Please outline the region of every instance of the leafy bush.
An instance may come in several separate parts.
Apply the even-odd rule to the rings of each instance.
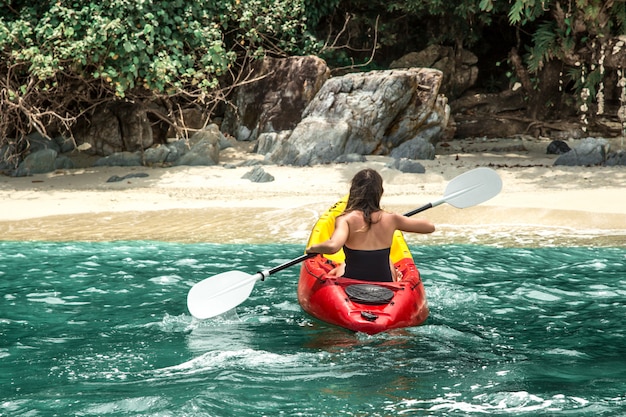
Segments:
[[[46,128],[59,123],[67,130],[79,116],[94,106],[110,100],[139,100],[155,97],[180,100],[184,103],[205,102],[216,97],[220,89],[231,86],[240,76],[239,72],[246,61],[267,54],[278,55],[303,54],[315,47],[314,39],[308,35],[303,4],[300,0],[131,0],[77,0],[71,1],[3,1],[0,5],[0,115],[0,142],[11,136],[17,138],[34,129],[44,132]]]

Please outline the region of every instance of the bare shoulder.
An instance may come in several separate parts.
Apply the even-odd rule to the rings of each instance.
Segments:
[[[362,217],[362,212],[357,210],[353,210],[351,211],[342,213],[338,218],[341,217],[347,218],[356,217]]]
[[[405,217],[397,213],[388,211],[382,211],[382,218],[386,220],[386,221],[390,221],[395,222],[400,219],[401,220]]]
[[[363,213],[359,211],[355,210],[356,211],[352,211],[345,213],[344,212],[341,216],[337,217],[337,220],[341,219],[350,222],[357,220],[362,220],[363,218]]]

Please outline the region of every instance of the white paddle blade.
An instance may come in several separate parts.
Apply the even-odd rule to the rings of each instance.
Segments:
[[[457,208],[464,208],[474,206],[490,199],[498,195],[502,188],[502,182],[497,172],[492,169],[484,167],[480,167],[462,174],[454,178],[447,186],[442,200],[447,203]]]
[[[255,282],[262,277],[259,275],[252,275],[239,271],[228,271],[203,280],[195,284],[190,290],[187,297],[187,306],[190,313],[195,317],[199,319],[204,319],[213,317],[224,313],[234,308],[246,300],[252,292]]]

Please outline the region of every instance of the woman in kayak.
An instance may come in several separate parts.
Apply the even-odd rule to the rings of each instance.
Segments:
[[[338,268],[337,275],[361,280],[376,281],[395,281],[395,270],[389,259],[394,232],[398,230],[405,232],[421,233],[425,234],[434,232],[435,228],[430,221],[423,219],[414,219],[398,214],[385,211],[380,208],[380,202],[383,192],[383,180],[378,172],[369,168],[360,171],[353,177],[346,209],[335,221],[335,229],[331,237],[325,241],[307,248],[306,253],[333,254],[343,248],[345,255],[345,271],[343,264]]]

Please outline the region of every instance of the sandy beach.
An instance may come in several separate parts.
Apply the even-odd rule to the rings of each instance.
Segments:
[[[291,243],[304,245],[310,229],[319,215],[347,191],[352,174],[365,167],[378,169],[385,181],[384,209],[405,212],[441,198],[448,182],[461,173],[480,166],[492,167],[500,174],[504,188],[498,196],[476,207],[458,209],[445,204],[418,214],[433,220],[438,230],[430,236],[410,236],[407,240],[427,244],[472,243],[508,246],[571,245],[626,246],[626,169],[622,167],[554,167],[556,156],[545,153],[549,139],[518,138],[497,141],[489,139],[454,140],[440,146],[435,160],[420,161],[426,169],[426,174],[407,174],[385,167],[390,158],[371,155],[365,163],[321,165],[311,167],[263,166],[264,170],[275,178],[273,182],[255,183],[241,177],[251,170],[251,166],[227,167],[248,159],[262,159],[261,155],[250,154],[246,146],[222,150],[220,165],[211,167],[88,167],[18,178],[0,177],[0,240],[40,240],[58,241],[151,240],[182,242],[245,243]],[[106,182],[111,177],[138,173],[149,174],[142,178],[129,178],[119,182]],[[612,142],[612,149],[619,149],[622,143],[617,139]]]

